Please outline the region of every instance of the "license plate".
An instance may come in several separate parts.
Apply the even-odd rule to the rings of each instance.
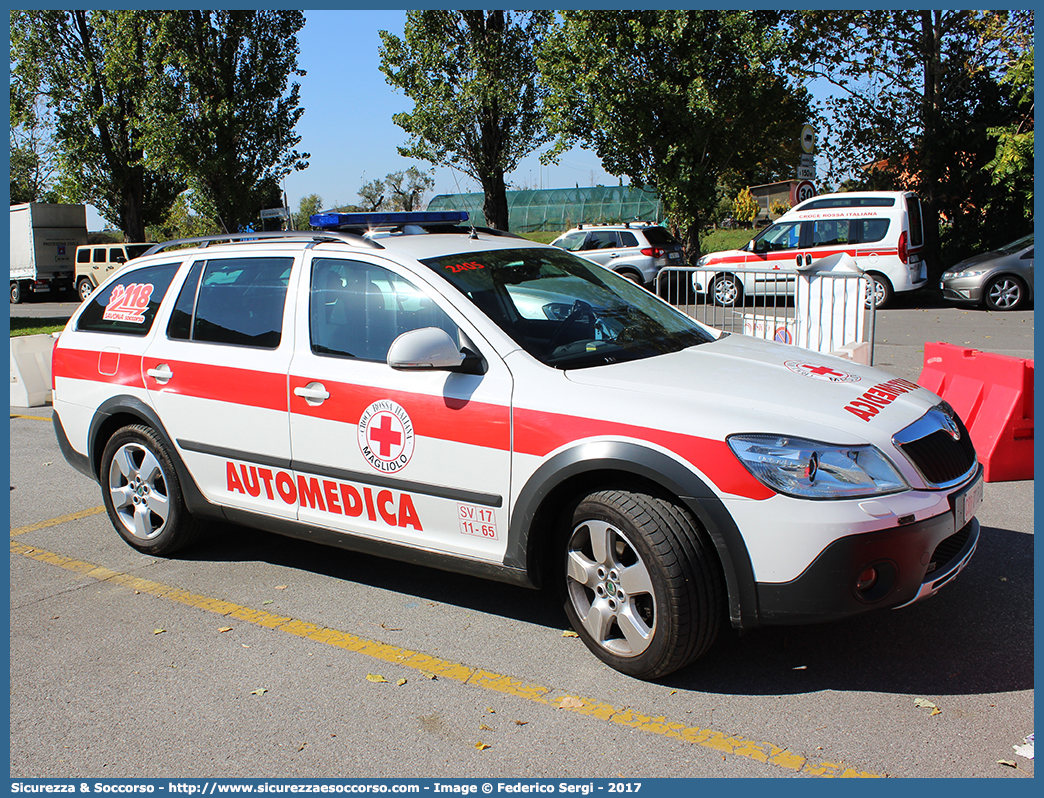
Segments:
[[[668,254],[668,258],[671,260],[679,260],[680,258],[680,253],[674,252]]]
[[[974,516],[983,498],[983,479],[981,475],[970,486],[961,493],[954,495],[955,531],[960,531]]]

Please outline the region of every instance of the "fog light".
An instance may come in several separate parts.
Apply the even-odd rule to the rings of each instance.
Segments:
[[[864,592],[869,590],[877,583],[878,575],[876,568],[872,567],[867,567],[859,576],[856,583],[856,590],[859,592]]]

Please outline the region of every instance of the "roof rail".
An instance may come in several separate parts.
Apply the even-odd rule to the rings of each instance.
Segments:
[[[206,247],[213,243],[224,242],[257,240],[261,239],[303,240],[310,240],[317,243],[339,241],[356,246],[361,246],[373,249],[385,249],[378,242],[352,233],[331,231],[270,231],[266,232],[252,232],[217,234],[208,236],[178,239],[156,244],[144,253],[142,257],[163,251],[172,247],[192,244]]]

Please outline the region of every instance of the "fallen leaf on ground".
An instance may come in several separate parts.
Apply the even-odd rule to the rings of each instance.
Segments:
[[[219,633],[224,633],[232,630],[232,627],[220,627],[218,630]]]
[[[267,688],[258,688],[257,690],[251,691],[250,695],[262,695],[266,693],[267,692]]]
[[[584,702],[575,697],[569,696],[564,696],[557,705],[557,708],[580,708],[584,706]]]
[[[1003,765],[1014,768],[1018,767],[1017,763],[1013,760],[997,760],[997,763]]]
[[[426,678],[430,680],[437,680],[437,674],[431,671],[425,670],[421,670],[420,673]]]
[[[516,725],[521,726],[525,725],[529,722],[515,719],[514,722]]]
[[[479,729],[481,730],[492,731],[493,729],[487,725],[485,724],[480,724]]]
[[[386,683],[388,680],[384,677],[380,675],[370,673],[366,677],[367,681],[378,683]]]
[[[268,605],[274,602],[271,600],[266,600],[261,602],[263,606],[264,605]]]
[[[917,698],[913,701],[916,706],[925,708],[936,709],[937,705],[932,702],[922,698]]]
[[[396,685],[398,686],[402,686],[406,684],[407,683],[407,679],[403,678],[401,678],[396,681]]]
[[[477,743],[476,742],[475,748],[481,751],[484,750],[488,749],[491,745],[481,742]]]
[[[279,585],[274,587],[275,590],[283,590],[287,589],[287,585]]]
[[[156,635],[166,632],[166,630],[162,628],[157,628],[153,630],[153,634]]]
[[[565,630],[561,633],[563,638],[577,638],[579,637],[578,633],[572,630]]]

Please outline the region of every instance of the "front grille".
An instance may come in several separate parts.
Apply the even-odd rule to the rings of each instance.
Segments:
[[[976,455],[970,435],[962,420],[946,403],[942,403],[913,424],[894,436],[893,441],[929,484],[940,487],[956,484],[976,466]],[[958,433],[956,440],[949,426],[949,420],[954,421]]]
[[[932,556],[929,568],[929,574],[944,570],[947,565],[961,552],[970,537],[972,525],[968,524],[961,530],[940,542]]]

